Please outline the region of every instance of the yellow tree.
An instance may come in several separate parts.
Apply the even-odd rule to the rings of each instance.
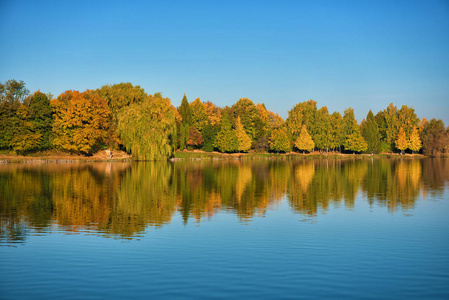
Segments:
[[[418,130],[416,126],[414,126],[409,139],[408,144],[408,148],[413,152],[419,151],[422,147],[422,143],[420,138],[419,135]]]
[[[204,105],[201,101],[199,97],[196,100],[191,103],[190,102],[191,114],[191,127],[201,132],[206,124],[208,117],[206,113]]]
[[[236,121],[235,130],[235,134],[237,138],[238,144],[238,151],[240,151],[247,152],[251,147],[251,139],[245,131],[241,122],[240,116],[238,116]]]
[[[141,160],[163,160],[171,157],[174,153],[177,122],[179,116],[175,108],[173,107],[169,98],[164,98],[158,93],[153,96],[150,95],[146,100],[139,103],[136,103],[124,108],[118,115],[118,131],[127,151],[132,153],[134,159]]]
[[[55,147],[72,153],[90,154],[98,150],[106,138],[110,123],[110,110],[105,100],[98,95],[95,91],[88,90],[82,93],[69,90],[62,94],[56,99],[52,100],[51,104],[54,112],[54,118],[53,131],[55,136],[53,142]]]
[[[215,105],[211,102],[209,101],[204,103],[204,107],[207,117],[208,121],[211,126],[220,126],[222,117],[220,109]]]
[[[397,149],[401,150],[401,155],[406,148],[407,150],[408,145],[405,132],[403,128],[401,127],[397,136],[397,138],[395,142],[396,146]]]
[[[295,142],[295,147],[299,149],[304,151],[306,150],[310,152],[312,151],[315,146],[315,144],[308,132],[307,133],[306,125],[303,125],[299,135]]]

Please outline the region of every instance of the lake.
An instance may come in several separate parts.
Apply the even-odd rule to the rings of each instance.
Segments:
[[[402,159],[296,160],[224,161],[43,164],[0,164],[0,299],[212,299],[217,298],[290,299],[449,299],[449,159]]]

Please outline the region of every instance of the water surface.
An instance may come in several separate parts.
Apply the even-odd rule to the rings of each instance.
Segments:
[[[195,162],[48,164],[37,165],[15,164],[0,165],[0,299],[35,299],[208,298],[278,298],[311,299],[330,298],[353,299],[449,299],[449,159],[393,160],[338,160]]]

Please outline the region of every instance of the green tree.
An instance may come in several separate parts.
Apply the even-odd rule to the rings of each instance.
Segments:
[[[445,127],[443,120],[437,120],[434,118],[424,126],[422,134],[423,138],[423,152],[427,155],[438,156],[446,150],[447,151],[449,147],[449,136],[448,131]]]
[[[236,135],[234,130],[232,130],[232,126],[227,114],[225,113],[222,117],[221,127],[216,137],[215,144],[215,145],[219,150],[221,152],[234,152],[238,150],[238,143]]]
[[[220,128],[217,126],[213,126],[209,124],[208,124],[204,127],[203,132],[203,150],[208,152],[212,152],[214,150],[216,137]]]
[[[20,121],[17,114],[20,105],[26,98],[29,93],[23,81],[17,81],[13,79],[0,84],[0,149],[12,149],[12,141],[16,133],[15,131],[19,125]]]
[[[133,159],[140,160],[163,160],[172,157],[174,151],[177,126],[176,120],[177,116],[177,111],[172,105],[169,98],[164,98],[158,93],[153,96],[149,96],[145,101],[128,106],[121,111],[118,116],[118,131],[127,151],[132,153]]]
[[[292,135],[292,140],[296,140],[300,133],[303,125],[306,125],[308,131],[311,131],[314,126],[316,113],[317,112],[316,101],[310,99],[309,101],[296,104],[288,113],[288,117],[286,121],[288,129]]]
[[[408,147],[413,153],[418,151],[422,148],[422,144],[421,139],[420,139],[418,130],[416,126],[414,126],[412,132],[408,141]]]
[[[367,150],[368,146],[367,142],[366,142],[361,133],[360,128],[356,121],[357,120],[353,120],[352,133],[348,135],[347,134],[345,145],[345,150],[349,151],[358,152],[362,152]]]
[[[401,127],[400,129],[396,140],[395,143],[397,149],[401,150],[401,155],[403,152],[403,151],[407,149],[408,145],[408,144],[405,132],[403,128]]]
[[[128,82],[127,83],[121,82],[123,83],[102,86],[100,89],[97,89],[98,94],[106,101],[111,111],[113,117],[116,119],[118,112],[124,107],[126,107],[132,104],[144,101],[148,96],[144,89],[138,85],[134,86]]]
[[[178,112],[182,120],[178,127],[179,134],[178,138],[179,138],[178,144],[180,150],[184,150],[187,143],[189,139],[190,127],[192,123],[192,111],[185,93],[182,99],[181,104],[177,109]]]
[[[238,144],[238,148],[237,150],[241,152],[247,152],[251,147],[251,139],[245,131],[242,124],[239,116],[236,121],[235,129],[235,133],[237,140]]]
[[[178,108],[178,112],[180,115],[182,119],[182,124],[187,124],[191,125],[192,121],[192,111],[189,103],[187,98],[185,94],[184,95],[182,99],[181,104]]]
[[[238,117],[240,117],[243,127],[248,135],[251,139],[252,142],[255,138],[256,133],[255,128],[255,122],[257,115],[257,109],[252,100],[245,98],[240,98],[231,108],[231,114],[230,118],[231,122],[235,125]]]
[[[102,86],[100,89],[97,89],[97,93],[106,101],[111,111],[111,119],[106,142],[110,148],[118,148],[122,143],[118,136],[117,129],[117,116],[119,112],[122,108],[126,107],[134,103],[138,103],[144,101],[148,96],[144,89],[138,85],[134,86],[128,82],[127,83],[121,82],[123,83]]]
[[[190,104],[191,112],[191,127],[200,132],[202,132],[202,131],[206,124],[208,119],[207,116],[204,105],[201,101],[200,98],[198,98]]]
[[[97,151],[104,142],[109,128],[110,116],[110,110],[105,100],[94,91],[87,90],[83,94],[76,91],[67,91],[59,96],[51,102],[54,112],[54,124],[53,122],[54,143],[55,147],[69,152],[87,155],[91,154]]]
[[[274,152],[286,152],[284,153],[291,152],[292,148],[291,143],[291,141],[285,129],[285,128],[280,127],[282,128],[274,129],[272,132],[270,138],[270,150]]]
[[[397,136],[399,132],[400,124],[398,118],[398,116],[397,107],[392,104],[394,103],[390,103],[388,107],[384,111],[384,115],[386,124],[386,141],[390,146],[392,149],[394,146],[394,144]]]
[[[343,136],[346,137],[354,132],[355,128],[354,124],[358,124],[353,122],[355,121],[354,109],[350,107],[346,109],[345,109],[343,117]]]
[[[298,137],[295,142],[295,147],[300,150],[307,151],[311,152],[315,146],[315,144],[308,132],[305,125],[303,125],[302,129],[299,136]]]
[[[256,104],[257,113],[254,121],[255,131],[255,141],[254,146],[255,150],[261,152],[268,151],[269,147],[268,140],[270,129],[270,116],[264,104]]]
[[[50,101],[45,93],[38,91],[27,98],[23,104],[21,104],[17,112],[17,117],[18,123],[15,129],[15,134],[11,142],[13,150],[17,153],[24,154],[28,152],[39,150],[49,149],[51,145],[50,137],[52,132],[52,126],[53,122],[52,115],[52,109],[50,105]]]
[[[329,140],[329,145],[334,151],[336,148],[340,148],[343,145],[345,140],[345,136],[343,134],[343,119],[340,113],[338,112],[334,112],[329,118],[330,128],[328,136]]]
[[[381,135],[380,135],[378,127],[373,114],[371,110],[370,109],[365,120],[363,120],[361,125],[362,135],[366,141],[368,145],[367,152],[379,153],[380,149],[380,141]]]
[[[390,143],[388,142],[387,141],[387,124],[385,116],[385,111],[383,110],[378,112],[375,116],[375,120],[379,130],[380,137],[379,148],[379,152],[390,152],[392,151],[392,147]]]
[[[316,113],[315,122],[314,126],[312,129],[312,138],[315,143],[316,147],[322,150],[328,150],[330,146],[329,136],[330,128],[330,118],[327,107],[323,105],[323,107],[319,109]]]

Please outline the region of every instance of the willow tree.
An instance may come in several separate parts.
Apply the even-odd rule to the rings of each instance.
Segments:
[[[117,116],[119,112],[122,108],[126,107],[134,103],[140,102],[146,99],[148,95],[143,88],[138,85],[133,86],[131,83],[123,83],[109,85],[105,85],[98,89],[97,88],[97,93],[106,101],[111,111],[111,118],[110,127],[108,132],[107,143],[109,147],[114,148],[118,148],[122,143],[118,137],[117,128]]]
[[[175,108],[173,107],[169,98],[164,98],[159,94],[155,94],[154,96],[150,96],[145,100],[139,103],[133,104],[122,109],[118,115],[118,131],[121,139],[128,152],[132,153],[134,159],[139,160],[163,160],[172,157],[174,152],[177,120],[178,114]]]

